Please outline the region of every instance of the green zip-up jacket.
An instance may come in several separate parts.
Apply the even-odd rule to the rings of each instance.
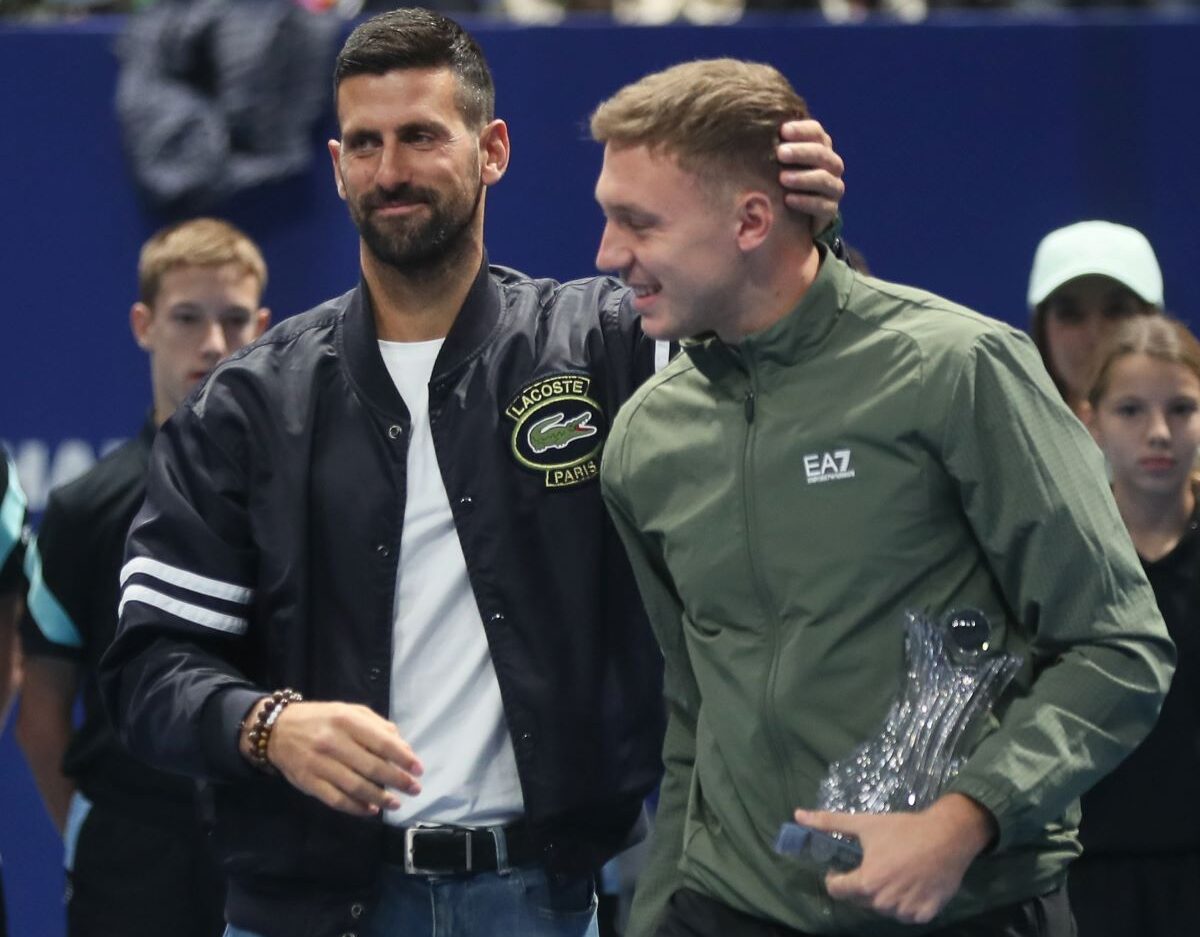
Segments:
[[[1026,335],[925,292],[864,277],[826,254],[815,283],[788,317],[732,346],[713,337],[697,340],[633,396],[616,418],[600,469],[603,493],[628,551],[664,657],[670,720],[664,752],[666,770],[651,861],[635,903],[631,933],[646,936],[675,888],[686,885],[742,911],[815,934],[912,934],[1052,890],[1077,854],[1077,797],[1134,747],[1153,724],[1170,679],[1175,653],[1106,483],[1099,449],[1061,401]],[[773,836],[796,807],[812,807],[829,766],[876,733],[903,680],[904,610],[941,611],[980,608],[991,622],[994,646],[1023,656],[1024,666],[974,739],[966,763],[950,787],[985,805],[997,822],[999,839],[970,866],[959,892],[929,926],[907,926],[827,897],[819,874],[772,852]]]

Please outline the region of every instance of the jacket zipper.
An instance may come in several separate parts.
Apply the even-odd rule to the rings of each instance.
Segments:
[[[782,785],[781,795],[785,800],[794,788],[777,732],[777,720],[772,703],[780,660],[781,624],[760,569],[755,548],[754,518],[753,450],[756,409],[755,372],[753,363],[747,356],[746,363],[749,375],[749,386],[744,398],[744,414],[747,426],[743,456],[742,476],[743,507],[747,542],[746,547],[755,593],[771,629],[771,653],[769,670],[763,688],[760,711],[769,745],[776,764],[776,774]],[[784,803],[779,822],[790,818],[792,810],[796,805]]]

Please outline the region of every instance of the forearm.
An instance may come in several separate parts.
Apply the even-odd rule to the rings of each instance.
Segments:
[[[1027,658],[997,715],[1000,724],[979,742],[951,787],[988,807],[998,821],[1000,847],[1033,837],[1136,746],[1153,725],[1170,680],[1175,654],[1151,591],[1105,481],[1101,455],[1079,422],[1067,411],[1048,379],[1035,349],[1027,339],[999,329],[980,336],[956,373],[946,419],[937,432],[946,469],[958,488],[964,511],[1012,616],[1004,642]]]
[[[67,741],[56,737],[35,738],[21,732],[18,721],[17,739],[31,772],[36,787],[48,814],[59,834],[63,833],[71,800],[76,788],[74,782],[62,772],[62,761]]]
[[[1170,676],[1169,645],[1147,640],[1128,647],[1077,647],[1040,672],[1030,693],[1014,701],[1003,714],[999,729],[982,741],[949,787],[987,806],[999,822],[999,842],[1004,845],[1037,835],[1045,824],[1062,816],[1067,807],[1130,753],[1154,724]]]
[[[15,735],[29,766],[38,790],[52,821],[61,834],[75,785],[63,772],[63,761],[74,734],[73,709],[77,693],[80,665],[75,659],[31,653],[25,660],[25,682],[15,722]]]
[[[121,631],[101,663],[101,691],[112,722],[124,746],[138,758],[158,768],[194,777],[215,780],[236,780],[254,773],[237,752],[237,726],[255,700],[263,694],[229,663],[205,648],[165,633],[147,644],[138,635]]]
[[[75,783],[62,772],[63,760],[73,733],[69,710],[54,709],[37,696],[35,686],[34,694],[23,699],[16,719],[15,736],[29,767],[39,794],[51,819],[59,833],[63,831],[71,798],[75,790]]]
[[[0,730],[6,724],[9,708],[21,683],[21,660],[17,629],[17,624],[22,604],[19,595],[8,595],[0,597]]]

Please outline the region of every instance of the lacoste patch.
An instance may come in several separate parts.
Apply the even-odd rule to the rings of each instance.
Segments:
[[[591,379],[584,375],[566,373],[544,377],[526,386],[511,401],[503,413],[514,422],[511,439],[511,450],[518,463],[525,468],[543,474],[547,488],[561,488],[581,484],[597,477],[599,470],[598,458],[606,437],[607,423],[603,409],[589,394]]]
[[[851,463],[851,449],[838,449],[830,451],[810,454],[803,456],[803,462],[807,484],[813,484],[855,478],[855,470]]]

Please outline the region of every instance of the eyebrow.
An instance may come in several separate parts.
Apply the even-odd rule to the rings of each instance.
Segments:
[[[414,120],[399,125],[393,130],[399,134],[416,132],[420,131],[447,135],[451,132],[449,127],[440,121],[432,120]]]
[[[205,312],[204,304],[188,300],[173,304],[166,309],[168,314],[175,314],[189,312]],[[232,314],[240,314],[253,315],[253,309],[240,304],[224,306],[217,310],[216,315],[221,316]]]
[[[366,138],[377,138],[389,133],[401,137],[415,133],[424,132],[439,136],[449,136],[453,133],[448,126],[440,121],[427,119],[420,119],[403,122],[387,129],[381,129],[374,127],[353,127],[342,131],[342,141],[355,141]]]
[[[635,217],[640,220],[653,221],[659,220],[659,216],[643,208],[625,203],[607,204],[597,193],[596,200],[608,217],[620,216],[624,219],[629,219]]]

